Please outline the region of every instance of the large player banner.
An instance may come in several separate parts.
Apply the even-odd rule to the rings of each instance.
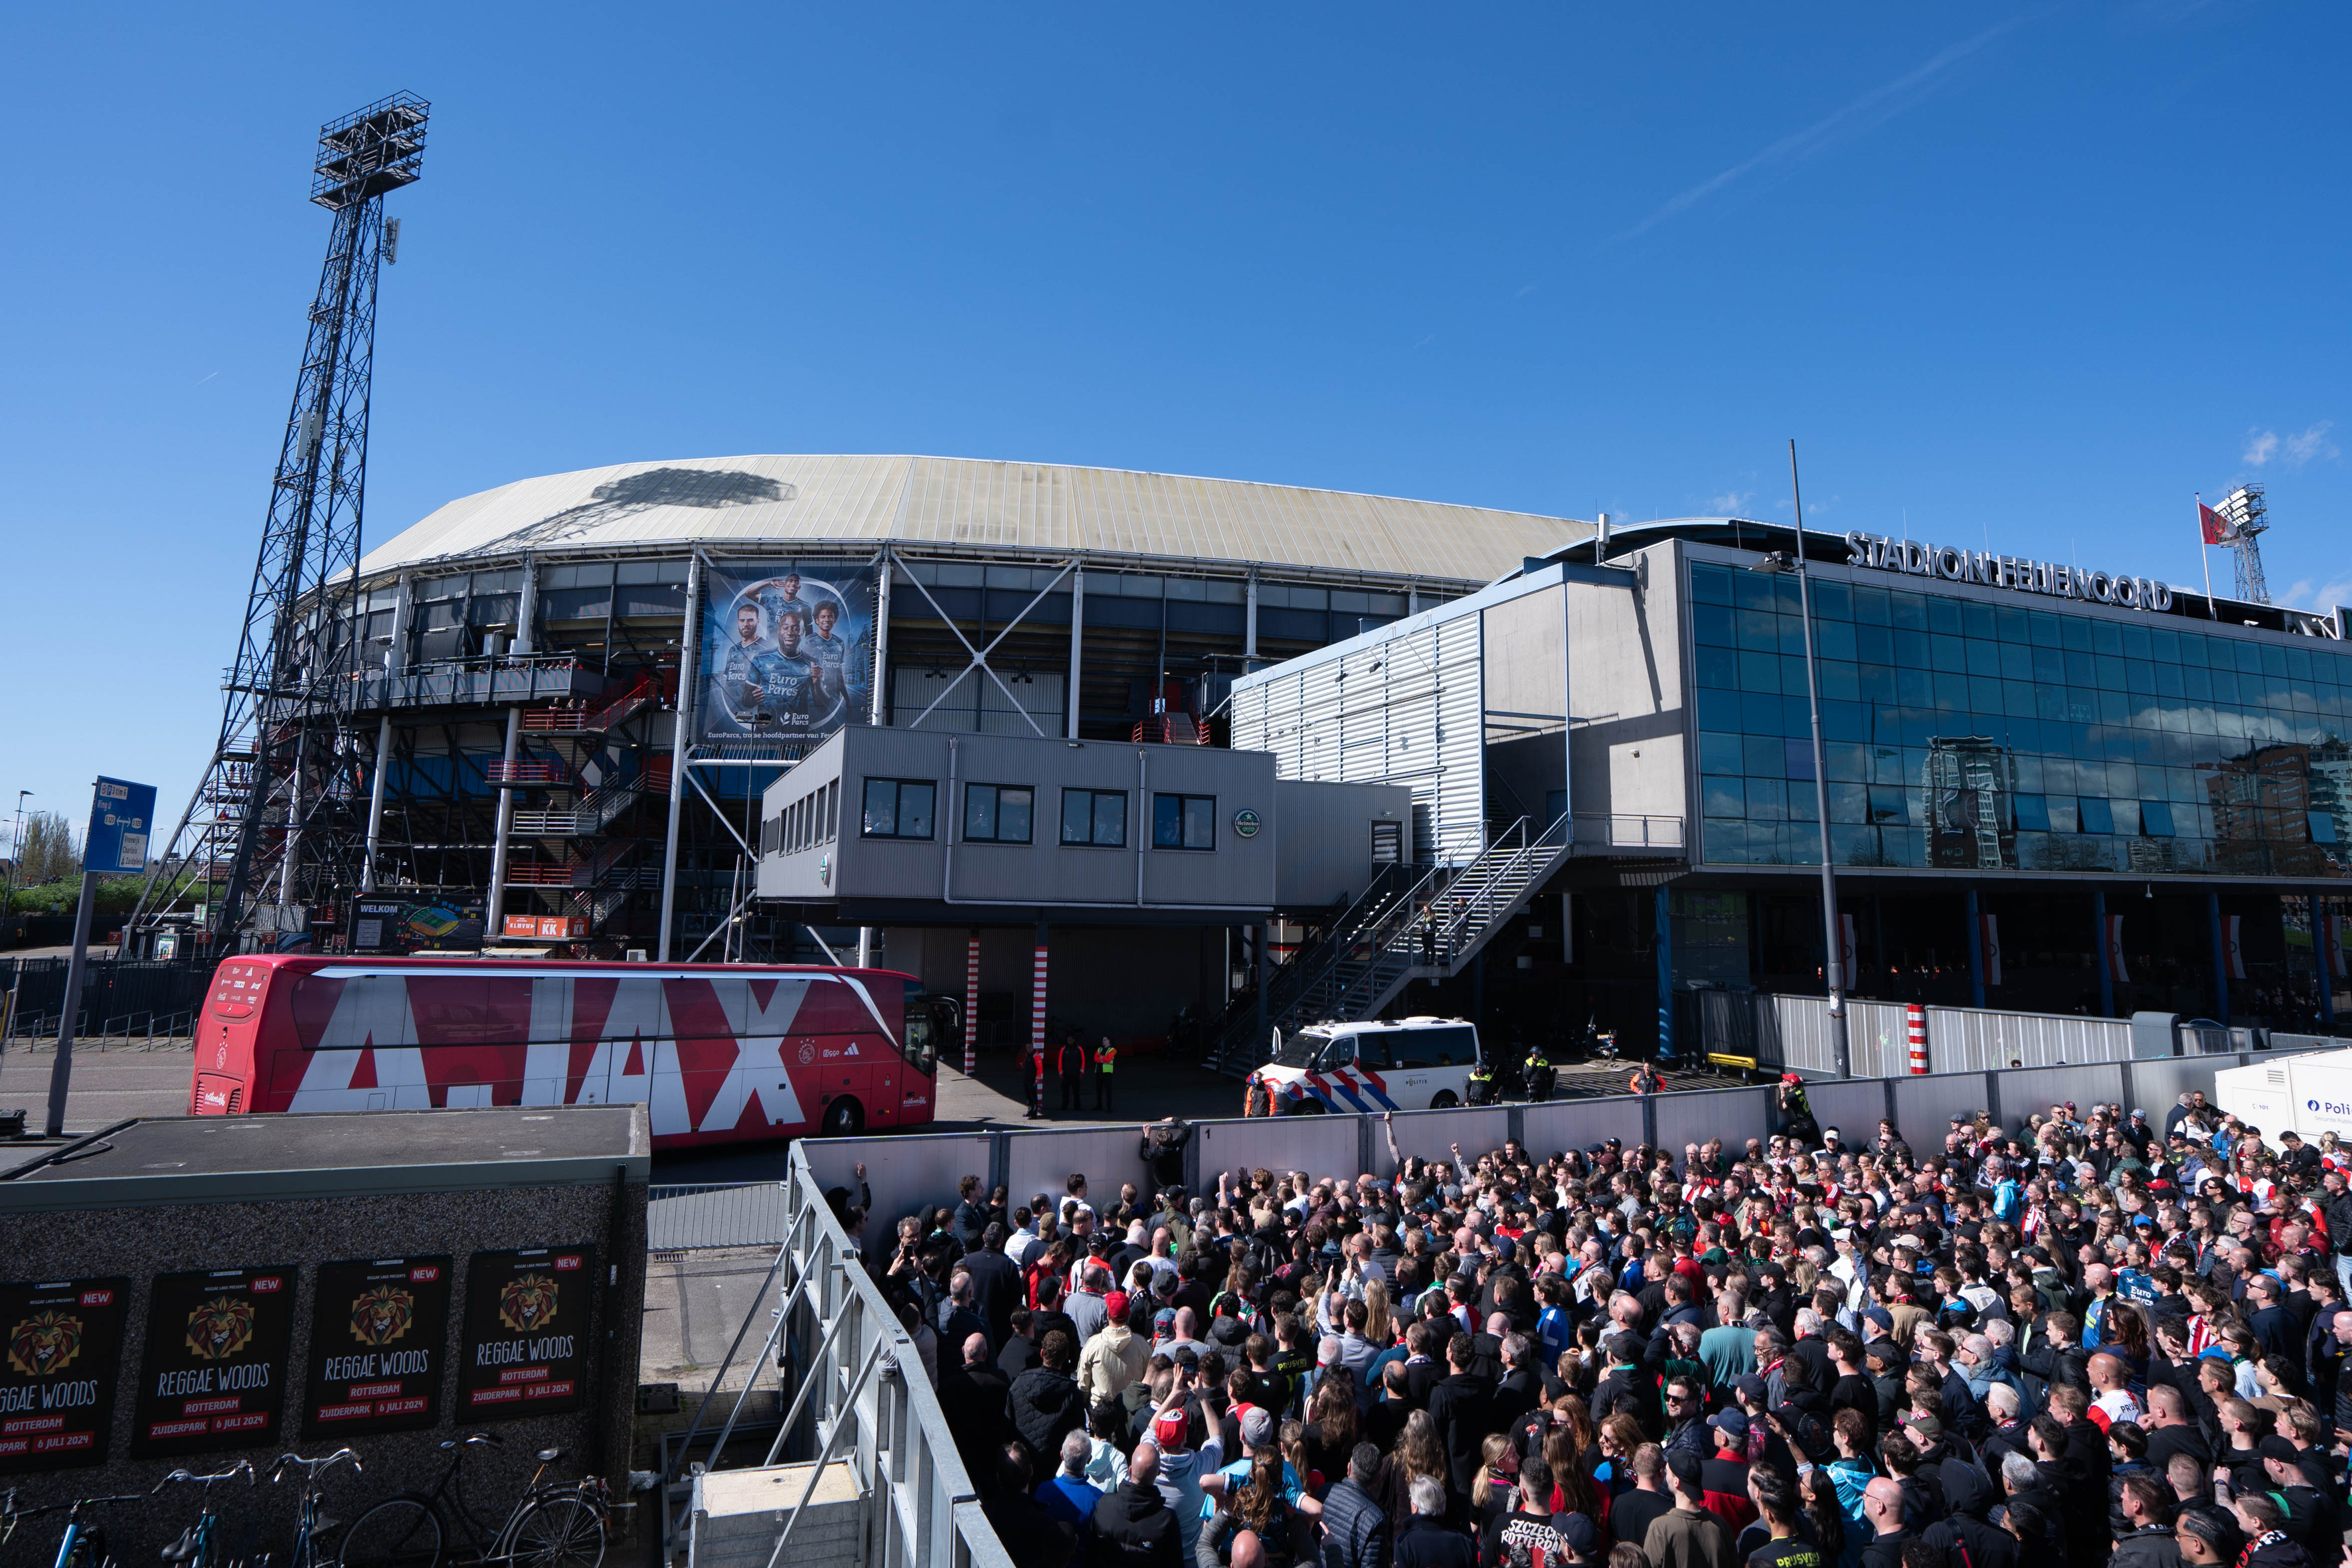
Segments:
[[[874,674],[874,615],[879,564],[862,560],[772,560],[715,562],[706,571],[697,727],[698,739],[735,737],[819,738],[870,710]]]

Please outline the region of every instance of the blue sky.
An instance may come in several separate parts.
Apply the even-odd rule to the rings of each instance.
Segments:
[[[79,819],[98,771],[157,782],[176,809],[207,754],[328,223],[303,197],[317,124],[397,88],[434,100],[425,180],[394,201],[407,232],[380,306],[369,538],[386,538],[446,499],[526,476],[613,462],[755,452],[912,452],[1107,465],[1373,491],[1575,516],[1787,515],[1784,442],[1799,439],[1811,519],[2198,581],[2190,497],[2257,477],[2270,486],[2269,577],[2279,597],[2324,608],[2352,598],[2347,489],[2346,11],[2288,0],[2135,0],[2109,5],[1754,7],[411,6],[387,25],[334,7],[14,7],[1,22],[0,532],[11,590],[0,620],[0,807],[23,787]]]

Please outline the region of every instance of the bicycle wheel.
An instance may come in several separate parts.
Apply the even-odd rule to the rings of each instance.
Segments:
[[[337,1559],[346,1568],[436,1568],[443,1552],[443,1531],[440,1521],[425,1499],[403,1495],[386,1500],[363,1511],[344,1532]]]
[[[599,1568],[607,1544],[604,1524],[597,1511],[579,1496],[543,1497],[529,1504],[516,1521],[509,1536],[509,1568]]]

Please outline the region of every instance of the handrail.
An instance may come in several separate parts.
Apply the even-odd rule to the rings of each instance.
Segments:
[[[785,1561],[797,1523],[831,1463],[847,1462],[857,1478],[869,1520],[867,1562],[890,1568],[1011,1568],[1012,1558],[988,1523],[914,1343],[866,1269],[860,1249],[836,1221],[803,1146],[795,1142],[786,1154],[784,1238],[761,1291],[710,1387],[719,1390],[771,1301],[770,1284],[782,1295],[762,1344],[746,1362],[753,1372],[712,1438],[707,1466],[719,1469],[761,1368],[789,1364],[799,1385],[778,1389],[785,1414],[765,1459],[773,1467],[806,1426],[822,1440],[815,1450],[791,1458],[810,1468],[794,1506],[776,1511],[779,1531],[767,1558],[771,1568]],[[716,1393],[706,1395],[664,1479],[665,1535],[677,1528],[676,1487],[702,1435]],[[740,1542],[730,1542],[730,1562]]]

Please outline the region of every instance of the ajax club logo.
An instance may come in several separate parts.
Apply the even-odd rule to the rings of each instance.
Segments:
[[[78,1354],[83,1341],[83,1324],[80,1317],[52,1310],[17,1322],[11,1335],[7,1361],[11,1368],[26,1375],[45,1376],[63,1370]]]
[[[367,1345],[381,1347],[405,1336],[414,1320],[414,1296],[408,1291],[393,1285],[381,1285],[353,1299],[350,1328],[355,1339]]]
[[[498,1312],[499,1320],[508,1328],[521,1333],[534,1333],[547,1326],[557,1313],[558,1287],[550,1276],[526,1273],[506,1283],[501,1290]]]
[[[255,1306],[249,1299],[221,1297],[200,1304],[189,1315],[186,1343],[189,1350],[197,1359],[220,1361],[236,1353],[252,1341],[255,1328]]]

